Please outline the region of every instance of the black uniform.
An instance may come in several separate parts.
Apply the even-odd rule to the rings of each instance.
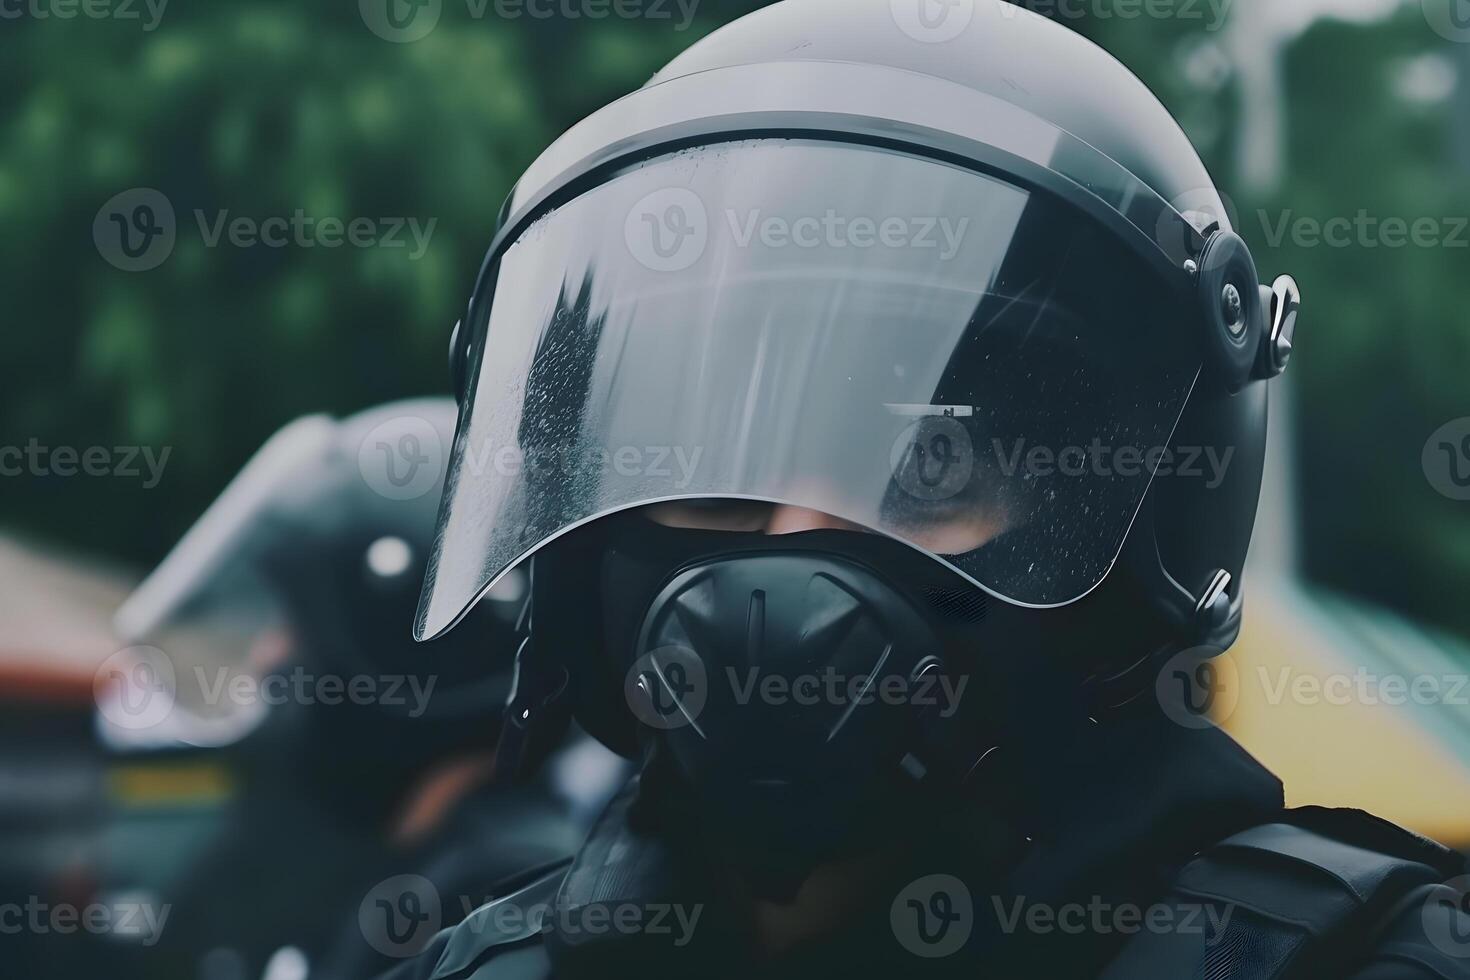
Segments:
[[[642,827],[636,779],[604,816],[575,860],[528,876],[519,889],[438,936],[420,957],[396,969],[385,980],[506,980],[597,977],[909,977],[1301,978],[1348,977],[1364,980],[1470,977],[1470,924],[1461,889],[1446,884],[1465,870],[1462,857],[1360,811],[1283,808],[1279,783],[1227,738],[1213,729],[1180,736],[1156,719],[1132,719],[1099,738],[1096,731],[1053,776],[1054,797],[1038,810],[1018,861],[999,871],[976,836],[986,809],[978,801],[946,826],[912,827],[909,855],[844,930],[774,959],[751,959],[741,912],[714,881],[707,864],[713,846],[696,833]],[[940,913],[945,910],[964,943],[943,955],[926,957],[919,919],[936,950],[947,940]],[[621,908],[638,909],[638,928],[620,932],[612,926]],[[905,892],[905,888],[932,875],[947,875],[930,894]],[[1169,738],[1164,756],[1155,752],[1160,737]],[[894,907],[897,895],[919,902]]]

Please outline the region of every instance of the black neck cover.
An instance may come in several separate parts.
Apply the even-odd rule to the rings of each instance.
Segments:
[[[751,896],[723,840],[710,826],[673,818],[646,773],[633,781],[599,821],[556,896],[556,925],[546,938],[557,976],[572,980],[607,976],[732,978],[759,975],[770,980],[865,976],[1093,976],[1129,937],[1090,930],[1040,933],[1009,927],[1018,909],[1135,905],[1144,909],[1164,895],[1177,870],[1194,853],[1242,829],[1281,818],[1281,784],[1218,730],[1183,730],[1156,712],[1141,712],[1097,726],[1055,733],[1044,743],[1025,746],[999,767],[1008,786],[1008,821],[998,821],[987,789],[954,797],[891,827],[871,845],[887,857],[879,876],[863,879],[857,910],[842,926],[771,960],[755,959]],[[894,901],[909,883],[931,874],[953,875],[965,883],[972,908],[973,932],[962,950],[941,959],[922,959],[900,944],[892,921]],[[640,925],[632,929],[591,928],[636,910]],[[675,909],[694,927],[681,928]]]

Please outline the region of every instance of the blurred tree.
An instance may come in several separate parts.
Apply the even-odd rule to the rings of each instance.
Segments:
[[[164,480],[152,490],[130,479],[0,479],[1,520],[9,527],[142,562],[158,557],[269,432],[307,410],[345,412],[394,397],[445,390],[443,347],[488,243],[499,204],[520,170],[569,123],[633,88],[695,38],[767,0],[704,0],[687,31],[674,20],[495,18],[493,6],[445,1],[439,25],[419,42],[392,44],[367,30],[356,4],[308,5],[262,0],[246,5],[202,1],[167,8],[160,26],[85,18],[5,20],[0,43],[0,242],[0,445],[172,447]],[[1422,444],[1443,421],[1470,414],[1465,382],[1470,366],[1468,249],[1309,245],[1292,231],[1335,217],[1451,218],[1470,214],[1468,51],[1432,32],[1415,2],[1381,24],[1318,23],[1268,56],[1283,88],[1266,102],[1240,73],[1261,68],[1259,50],[1210,17],[1215,4],[1179,4],[1203,17],[1124,17],[1110,5],[1027,1],[1097,39],[1140,73],[1182,121],[1233,202],[1265,276],[1293,271],[1308,297],[1301,356],[1295,363],[1306,558],[1314,576],[1470,631],[1470,607],[1460,597],[1470,569],[1470,526],[1464,506],[1435,494],[1419,466]],[[289,217],[299,208],[310,217],[434,220],[424,255],[407,248],[208,247],[196,219]],[[178,241],[168,260],[150,272],[125,273],[104,262],[90,234],[99,206],[133,186],[162,190],[177,213]],[[1279,126],[1282,182],[1262,184],[1240,140],[1252,128]],[[1288,8],[1236,2],[1234,17]]]
[[[153,32],[136,21],[36,18],[3,21],[0,92],[0,267],[5,285],[0,343],[0,445],[170,447],[164,479],[152,490],[126,478],[11,477],[0,483],[0,520],[13,529],[144,562],[158,557],[270,432],[304,411],[345,412],[403,395],[448,391],[443,358],[449,329],[461,309],[512,181],[548,142],[580,116],[636,87],[695,37],[761,2],[703,3],[692,26],[673,20],[496,18],[494,5],[446,2],[437,27],[413,43],[391,43],[368,30],[356,4],[312,5],[261,0],[247,5],[212,1],[169,6]],[[307,219],[413,219],[431,235],[420,257],[406,228],[398,235],[407,247],[235,247],[225,238],[208,245],[220,220],[292,218],[299,209]],[[136,187],[157,188],[177,215],[177,243],[165,262],[149,272],[124,272],[106,263],[91,237],[96,211],[117,193]]]

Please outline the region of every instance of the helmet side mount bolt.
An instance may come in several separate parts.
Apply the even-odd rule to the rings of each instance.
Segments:
[[[1267,333],[1257,271],[1246,243],[1234,232],[1216,231],[1208,240],[1198,262],[1200,270],[1194,286],[1201,316],[1206,369],[1227,392],[1239,392],[1256,375],[1263,338]]]
[[[1228,590],[1232,582],[1232,577],[1229,572],[1222,569],[1213,574],[1209,583],[1196,605],[1196,622],[1200,636],[1207,637],[1224,626],[1229,618],[1231,602]]]
[[[1227,328],[1233,337],[1240,337],[1246,329],[1244,301],[1240,289],[1233,283],[1227,283],[1224,287],[1222,294],[1222,314]]]

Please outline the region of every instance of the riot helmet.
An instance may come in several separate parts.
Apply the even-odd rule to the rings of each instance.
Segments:
[[[1299,296],[1288,276],[1265,287],[1202,162],[1167,110],[1126,67],[1069,28],[999,0],[785,0],[700,40],[641,89],[583,120],[544,152],[513,189],[450,354],[461,409],[436,542],[415,627],[421,639],[441,635],[507,572],[532,557],[532,641],[543,664],[525,672],[510,724],[563,704],[594,734],[625,753],[652,746],[716,809],[818,814],[833,800],[853,814],[883,794],[857,770],[964,781],[988,751],[996,718],[1037,725],[1021,686],[1063,673],[1078,680],[1066,710],[1087,719],[1136,697],[1160,657],[1191,648],[1224,649],[1240,628],[1241,576],[1261,483],[1268,386],[1291,354]],[[987,696],[942,723],[849,698],[830,713],[736,712],[711,680],[697,706],[684,679],[776,661],[804,670],[842,669],[870,689],[884,675],[987,674]],[[668,528],[639,515],[677,502],[689,507],[805,507],[849,526],[781,537]],[[1230,464],[1207,480],[1182,473],[1178,460],[1208,446]],[[637,716],[657,700],[685,722],[650,733]]]

